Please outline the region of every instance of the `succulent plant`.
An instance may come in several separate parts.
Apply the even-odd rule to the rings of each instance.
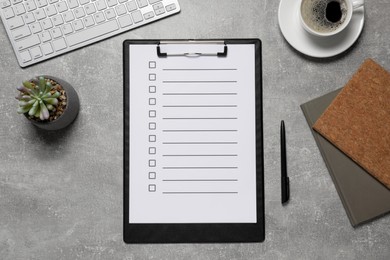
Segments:
[[[15,98],[19,100],[19,107],[17,111],[19,114],[23,114],[28,113],[29,116],[39,118],[42,120],[45,120],[49,118],[49,111],[54,110],[56,105],[59,103],[57,98],[61,95],[58,91],[54,90],[52,84],[42,76],[36,80],[28,81],[24,81],[22,86],[16,87],[20,92],[19,96]]]

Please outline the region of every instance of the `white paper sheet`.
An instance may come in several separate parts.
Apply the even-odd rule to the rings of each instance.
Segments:
[[[177,57],[157,58],[156,45],[130,45],[130,98],[130,146],[129,223],[256,223],[256,184],[255,87],[255,51],[253,45],[235,45],[228,45],[228,54],[226,58],[210,57]],[[202,46],[202,51],[215,52],[215,44],[208,47]],[[198,47],[187,45],[189,49]]]

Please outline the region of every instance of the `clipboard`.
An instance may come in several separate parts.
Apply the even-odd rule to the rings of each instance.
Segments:
[[[263,128],[261,41],[257,39],[227,39],[223,40],[126,40],[123,44],[124,106],[124,223],[123,238],[126,243],[185,243],[262,242],[265,238]]]

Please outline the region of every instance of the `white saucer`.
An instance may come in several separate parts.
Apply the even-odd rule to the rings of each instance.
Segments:
[[[289,44],[300,52],[311,57],[322,58],[331,57],[339,54],[343,52],[353,45],[353,44],[358,38],[363,28],[364,22],[364,6],[355,10],[349,25],[341,32],[333,36],[327,37],[322,37],[314,36],[305,31],[301,24],[298,9],[300,4],[300,0],[281,0],[280,2],[278,14],[279,25],[282,33]]]

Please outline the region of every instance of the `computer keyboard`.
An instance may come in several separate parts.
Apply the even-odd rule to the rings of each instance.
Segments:
[[[20,66],[25,67],[70,51],[120,33],[146,24],[176,13],[180,12],[180,7],[177,0],[0,0],[0,14]]]

